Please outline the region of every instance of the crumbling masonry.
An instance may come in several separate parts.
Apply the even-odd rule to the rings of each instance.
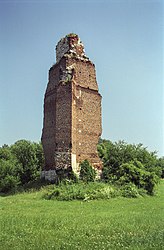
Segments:
[[[57,176],[63,174],[68,175],[72,170],[77,174],[79,171],[79,163],[86,159],[88,159],[94,168],[101,172],[101,167],[102,165],[97,152],[97,146],[98,140],[101,134],[101,96],[98,91],[98,87],[96,79],[95,67],[94,65],[85,54],[83,45],[77,34],[70,34],[63,38],[59,41],[56,47],[56,64],[51,67],[49,71],[49,80],[45,94],[44,105],[44,118],[42,136],[42,142],[45,158],[45,165],[41,175],[44,178],[51,181],[55,180]]]

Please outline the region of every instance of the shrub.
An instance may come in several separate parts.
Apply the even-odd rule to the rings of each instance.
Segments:
[[[32,143],[29,141],[23,140],[19,140],[21,141],[17,141],[14,145],[11,146],[11,151],[19,163],[21,167],[19,170],[20,180],[21,178],[21,183],[24,184],[34,180],[39,176],[40,167],[40,163],[38,158],[37,157],[37,150],[36,145]]]
[[[140,193],[138,188],[132,183],[127,183],[129,184],[124,184],[126,185],[122,186],[121,190],[121,194],[123,197],[132,198],[136,198],[140,196]]]
[[[158,164],[157,164],[159,167],[161,171],[161,178],[164,178],[164,157],[162,157],[158,159]]]
[[[99,155],[102,159],[104,164],[103,177],[104,179],[108,179],[109,174],[115,174],[115,170],[121,165],[125,163],[133,162],[138,161],[142,164],[145,170],[149,172],[153,172],[160,177],[161,177],[161,173],[164,168],[164,162],[163,158],[158,159],[156,152],[150,152],[141,144],[127,144],[126,142],[122,141],[117,142],[113,143],[111,141],[105,140],[101,140],[99,146],[98,144],[98,149]]]
[[[121,165],[117,170],[115,177],[115,184],[120,185],[118,186],[123,186],[127,187],[127,185],[132,185],[132,187],[136,186],[136,188],[141,188],[146,190],[148,194],[152,195],[155,186],[158,182],[159,181],[159,177],[154,173],[153,172],[151,173],[145,170],[144,169],[142,165],[142,164],[137,161],[137,163],[138,167],[135,166],[136,162],[126,163]]]
[[[18,166],[16,169],[15,163],[13,161],[0,159],[0,192],[6,193],[12,190],[16,190],[18,186],[20,183],[20,178],[18,174],[17,176],[17,172]]]
[[[150,152],[140,144],[136,145],[128,144],[123,141],[119,141],[118,143],[114,143],[105,140],[101,140],[99,146],[98,144],[98,149],[99,155],[102,159],[104,164],[102,175],[102,179],[107,182],[116,183],[121,186],[126,185],[129,183],[135,184],[137,188],[141,188],[146,190],[148,194],[153,194],[155,186],[158,182],[160,176],[161,178],[162,169],[164,165],[162,158],[160,159],[157,158],[156,152]]]
[[[91,182],[95,180],[96,176],[96,172],[95,170],[90,164],[88,160],[84,160],[81,164],[80,162],[80,176],[79,174],[80,179],[86,182],[92,181]]]
[[[107,183],[100,182],[94,181],[96,182],[89,182],[87,183],[80,181],[77,183],[69,182],[61,183],[58,185],[54,185],[49,192],[43,195],[44,200],[45,199],[52,200],[67,201],[74,200],[79,200],[88,201],[98,199],[109,199],[121,196],[129,198],[137,198],[137,197],[146,195],[146,192],[142,189],[138,189],[135,184],[131,183],[128,183],[120,187],[112,185]]]
[[[154,189],[156,185],[159,181],[159,180],[158,176],[154,173],[145,172],[143,175],[142,179],[143,183],[141,187],[145,189],[149,195],[153,195],[154,193]]]
[[[5,193],[11,192],[11,191],[15,192],[17,190],[19,183],[20,185],[20,181],[19,177],[15,176],[12,176],[8,174],[3,178],[5,179],[1,179],[0,182],[0,192]]]
[[[114,186],[111,186],[106,184],[105,186],[100,188],[101,189],[94,190],[93,193],[92,193],[89,195],[85,197],[85,200],[89,199],[93,200],[94,199],[108,199],[116,197],[120,195],[120,192],[118,188]]]
[[[46,199],[66,200],[83,200],[85,201],[97,199],[109,199],[120,195],[120,193],[117,187],[111,186],[107,184],[100,182],[89,182],[87,183],[80,181],[78,183],[68,182],[60,183],[58,186],[54,185],[54,189],[52,190],[48,193],[43,196]]]
[[[20,140],[11,146],[5,145],[1,147],[0,148],[0,192],[8,192],[12,190],[17,189],[18,185],[25,185],[28,183],[35,181],[40,175],[40,170],[44,162],[43,151],[41,143],[33,143],[29,141],[24,140]]]

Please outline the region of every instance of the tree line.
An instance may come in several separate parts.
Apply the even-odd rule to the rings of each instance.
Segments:
[[[98,145],[98,149],[99,155],[103,162],[103,167],[102,178],[104,181],[116,184],[120,186],[126,185],[126,184],[130,183],[134,184],[137,188],[141,188],[147,191],[148,194],[153,194],[155,185],[157,184],[160,178],[164,178],[164,157],[159,158],[156,152],[149,152],[146,147],[143,146],[143,144],[129,144],[123,141],[115,142],[114,143],[108,140],[103,140],[101,139]]]
[[[128,184],[132,184],[139,188],[144,189],[149,194],[153,194],[155,185],[157,184],[160,178],[164,178],[164,157],[159,158],[156,152],[150,152],[141,144],[129,144],[123,141],[116,142],[100,139],[98,146],[98,152],[103,164],[102,175],[100,181],[122,187]],[[9,146],[4,144],[0,149],[0,192],[3,193],[14,192],[20,188],[25,186],[40,179],[40,172],[44,164],[44,160],[43,149],[41,143],[32,142],[25,140],[20,140]],[[83,182],[93,182],[96,177],[96,173],[86,159],[85,161],[81,163],[81,169],[79,177]]]
[[[10,191],[14,191],[18,189],[19,187],[31,182],[35,181],[39,178],[40,174],[40,171],[44,163],[44,159],[42,146],[41,143],[29,142],[31,141],[24,140],[20,140],[10,146],[6,145],[3,145],[0,149],[0,192],[6,193]]]

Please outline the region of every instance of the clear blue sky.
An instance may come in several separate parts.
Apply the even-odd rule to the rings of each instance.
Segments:
[[[103,132],[102,137],[113,141],[124,140],[130,143],[142,143],[152,151],[156,150],[160,156],[164,154],[164,107],[163,66],[163,0],[124,0],[102,1],[98,0],[78,1],[14,1],[0,0],[0,146],[4,144],[11,144],[20,139],[25,139],[33,141],[40,141],[43,121],[43,106],[44,94],[48,80],[48,70],[55,61],[55,47],[58,41],[68,33],[73,32],[79,35],[85,46],[86,53],[96,66],[97,78],[102,99],[102,108]]]

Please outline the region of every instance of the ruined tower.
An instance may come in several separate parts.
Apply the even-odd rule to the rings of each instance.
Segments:
[[[45,166],[42,172],[42,177],[49,180],[54,180],[61,172],[68,173],[72,170],[75,172],[79,172],[79,163],[87,158],[94,168],[101,171],[101,163],[97,151],[97,146],[98,140],[101,134],[101,96],[98,91],[98,87],[96,79],[95,67],[94,65],[85,54],[84,47],[77,34],[70,34],[63,38],[59,41],[56,47],[56,64],[51,67],[49,71],[49,79],[44,100],[44,118],[42,136],[42,142],[45,158]]]

